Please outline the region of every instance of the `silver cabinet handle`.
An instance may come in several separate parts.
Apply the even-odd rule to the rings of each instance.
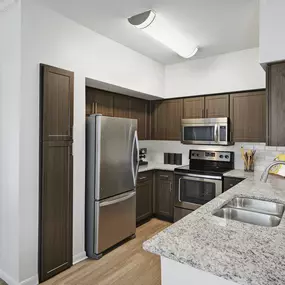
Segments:
[[[172,183],[170,183],[170,192],[172,192]]]
[[[160,177],[164,178],[168,178],[170,176],[166,175],[160,175]]]
[[[139,180],[143,180],[147,178],[148,177],[140,177]]]
[[[183,178],[179,178],[178,189],[178,201],[181,202],[182,202],[181,199],[181,179]]]

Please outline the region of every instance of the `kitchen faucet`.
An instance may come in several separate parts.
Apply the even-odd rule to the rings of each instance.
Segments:
[[[285,165],[285,161],[275,161],[272,163],[267,167],[266,168],[262,174],[260,180],[260,181],[265,183],[267,181],[270,169],[274,166],[277,165]]]

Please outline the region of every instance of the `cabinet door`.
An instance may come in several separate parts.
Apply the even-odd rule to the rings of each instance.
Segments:
[[[204,109],[204,98],[202,95],[201,97],[197,97],[184,99],[184,107],[183,118],[187,119],[187,118],[191,119],[196,118],[204,118],[205,114]]]
[[[153,182],[151,178],[151,180],[147,180],[141,183],[138,183],[136,189],[136,221],[138,222],[142,220],[146,219],[152,216],[152,192],[153,194],[152,187]]]
[[[165,114],[166,120],[166,139],[169,140],[180,140],[181,138],[181,121],[182,117],[183,101],[182,99],[176,99],[174,100],[169,100],[165,101],[166,107],[166,116]]]
[[[86,90],[86,113],[87,115],[94,114],[101,114],[105,116],[109,116],[112,117],[113,115],[113,94],[109,92],[93,88],[87,87]]]
[[[243,178],[228,177],[224,177],[223,186],[224,184],[223,188],[223,192],[227,191],[228,190],[244,180]]]
[[[266,124],[265,126],[266,114],[265,106],[266,100],[265,95],[265,91],[260,91],[258,92],[246,92],[234,94],[230,94],[230,110],[232,138],[233,142],[265,142]]]
[[[71,72],[63,70],[58,68],[45,65],[42,65],[41,70],[42,77],[41,75],[42,82],[41,86],[43,95],[41,98],[41,119],[42,117],[41,125],[43,134],[42,139],[44,141],[53,141],[72,140],[73,122],[73,104],[74,74]]]
[[[160,171],[156,173],[156,186],[155,190],[156,194],[155,196],[156,198],[156,202],[155,213],[160,217],[166,218],[167,219],[171,221],[173,221],[173,209],[174,205],[173,184],[173,173],[170,172]]]
[[[49,66],[41,65],[41,83],[40,106],[40,123],[41,133],[40,144],[40,161],[39,174],[40,178],[39,220],[39,279],[42,282],[70,267],[72,264],[72,224],[73,166],[72,147],[73,139],[72,135],[73,115],[73,87],[74,75],[72,72]]]
[[[131,118],[136,119],[137,119],[138,123],[138,134],[139,140],[146,140],[149,138],[148,133],[148,118],[149,120],[148,111],[148,107],[149,103],[148,101],[134,98],[131,98],[131,111],[130,109],[131,114]]]
[[[193,212],[192,210],[180,208],[178,207],[174,207],[174,222],[176,222],[181,219],[183,218],[192,212]]]
[[[72,182],[73,169],[72,164],[72,142],[44,142],[43,151],[42,177],[40,201],[41,199],[40,215],[40,276],[40,280],[44,281],[68,268],[72,265]]]
[[[130,101],[129,97],[121,95],[116,94],[114,97],[114,117],[129,118],[130,118]]]
[[[205,97],[205,117],[208,118],[214,118],[225,117],[229,117],[229,95],[216,95],[214,96],[209,96]]]
[[[156,101],[152,103],[152,130],[151,139],[156,140],[165,140],[166,138],[166,130],[167,126],[166,122],[167,110],[167,106],[164,101]]]
[[[268,98],[268,136],[267,140],[269,145],[276,146],[285,146],[285,131],[284,127],[285,121],[285,62],[273,64],[268,67],[267,74]]]

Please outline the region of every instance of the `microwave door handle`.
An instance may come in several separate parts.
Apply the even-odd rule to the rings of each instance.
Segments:
[[[214,134],[215,138],[215,142],[219,142],[218,135],[218,124],[215,124]]]

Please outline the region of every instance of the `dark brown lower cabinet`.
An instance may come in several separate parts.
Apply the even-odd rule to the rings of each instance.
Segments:
[[[139,173],[138,178],[136,190],[136,222],[138,223],[142,221],[152,217],[153,213],[153,181],[152,177],[153,173],[151,172],[141,172],[143,173]]]
[[[41,267],[41,282],[51,277],[72,266],[72,237],[72,210],[72,185],[73,181],[72,152],[72,144],[69,142],[45,142],[43,149],[42,187],[41,200],[41,231],[40,235]]]
[[[39,276],[40,282],[44,281],[72,266],[72,221],[73,217],[72,213],[73,197],[73,162],[72,149],[73,139],[72,135],[73,131],[73,89],[74,75],[72,72],[49,66],[41,65],[40,123],[40,153],[39,210]]]
[[[181,219],[183,218],[192,212],[193,212],[192,210],[180,208],[178,207],[174,207],[174,222],[176,222]]]
[[[174,201],[173,180],[173,172],[167,171],[157,171],[155,177],[155,215],[160,218],[168,220],[172,222],[173,221]]]
[[[228,177],[224,177],[223,186],[223,192],[227,191],[228,190],[244,180],[243,178]]]

